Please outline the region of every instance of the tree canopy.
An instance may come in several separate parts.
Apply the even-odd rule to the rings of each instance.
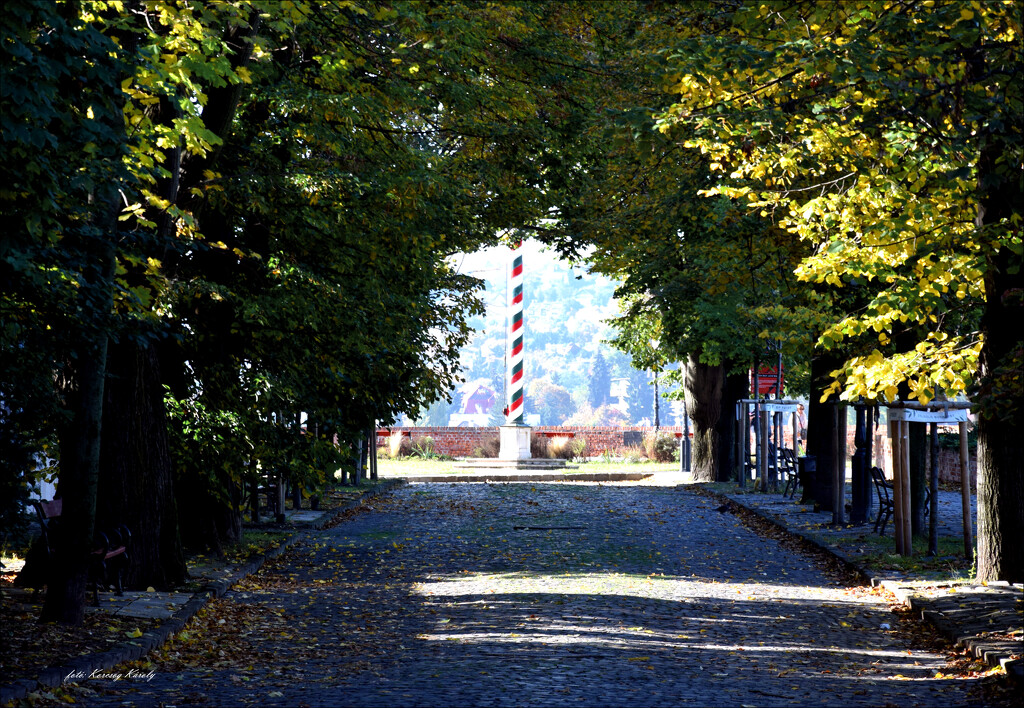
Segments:
[[[762,3],[408,2],[333,0],[182,2],[172,0],[9,0],[1,24],[0,141],[8,171],[0,197],[6,228],[0,247],[0,404],[4,489],[22,487],[33,453],[44,449],[60,459],[61,490],[70,503],[60,545],[65,569],[46,600],[68,622],[81,618],[85,550],[99,514],[123,514],[134,478],[209,501],[211,525],[195,541],[239,526],[241,488],[282,469],[295,485],[315,488],[333,468],[352,466],[370,425],[425,408],[453,388],[472,315],[480,313],[479,282],[454,270],[451,255],[532,235],[620,281],[619,345],[646,369],[679,359],[718,375],[747,368],[771,340],[794,362],[808,361],[815,346],[841,362],[824,397],[892,401],[904,387],[918,401],[970,391],[979,407],[985,456],[982,539],[1024,533],[1019,503],[1022,337],[1005,323],[1021,321],[1021,8],[1012,1],[872,0]],[[986,577],[1006,577],[1024,566],[997,544],[982,565]],[[172,503],[159,511],[160,545],[178,543]],[[127,416],[127,443],[113,445],[106,435]]]

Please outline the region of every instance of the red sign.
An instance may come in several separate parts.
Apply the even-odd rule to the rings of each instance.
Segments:
[[[750,371],[750,383],[752,395],[758,396],[767,394],[774,395],[778,397],[782,397],[782,385],[777,392],[776,389],[777,384],[784,384],[784,371],[781,377],[779,369],[775,367],[770,367],[762,366],[759,370],[757,392],[754,391],[754,373],[752,367]]]

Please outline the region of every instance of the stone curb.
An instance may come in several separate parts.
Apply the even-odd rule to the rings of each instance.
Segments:
[[[412,483],[476,483],[499,482],[598,482],[639,481],[653,476],[654,472],[638,472],[616,473],[617,472],[556,474],[548,473],[529,473],[521,474],[496,472],[487,474],[416,475],[409,475],[404,478],[389,478]]]
[[[964,647],[976,658],[993,667],[1001,666],[1012,679],[1024,682],[1024,658],[1013,659],[1012,654],[1022,654],[1022,644],[1018,641],[996,639],[969,630],[949,617],[930,600],[913,593],[912,589],[900,585],[898,581],[874,579],[872,585],[879,585],[890,591],[903,603],[924,620],[930,623],[941,633],[960,646]],[[1021,584],[997,583],[988,583],[989,587],[1008,587],[1022,592]]]
[[[234,584],[258,571],[267,561],[280,555],[303,538],[303,526],[320,530],[344,512],[360,506],[366,500],[404,484],[404,479],[386,479],[372,489],[366,490],[358,499],[322,515],[313,521],[296,528],[294,533],[277,546],[252,559],[227,578],[208,583],[167,620],[158,627],[146,632],[136,640],[126,642],[106,651],[76,658],[62,666],[43,669],[36,679],[19,679],[8,685],[0,687],[0,706],[5,706],[37,690],[60,687],[72,673],[83,673],[87,676],[93,672],[105,670],[124,662],[139,659],[165,643],[170,637],[178,632],[212,599],[222,597]]]
[[[1010,656],[1021,651],[1020,643],[964,634],[962,628],[934,609],[927,599],[915,594],[898,580],[887,579],[873,576],[870,571],[862,567],[853,559],[834,548],[824,544],[818,539],[786,525],[781,520],[743,503],[738,497],[701,488],[701,493],[710,494],[722,500],[734,503],[791,535],[796,536],[820,550],[828,553],[840,561],[849,569],[867,581],[874,587],[882,587],[891,592],[901,602],[958,646],[966,648],[973,656],[984,661],[991,667],[1002,667],[1011,678],[1017,681],[1024,681],[1024,659],[1014,659]]]
[[[406,480],[395,478],[381,479],[374,488],[366,490],[359,498],[340,507],[331,514],[324,514],[314,521],[309,524],[314,530],[322,530],[344,512],[361,506],[365,500],[378,496],[395,488],[406,484]]]

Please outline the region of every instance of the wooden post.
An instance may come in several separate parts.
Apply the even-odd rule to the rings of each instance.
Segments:
[[[275,520],[279,523],[283,523],[285,519],[285,489],[283,473],[279,472],[276,474],[275,507]]]
[[[971,475],[969,461],[969,455],[967,423],[962,421],[959,424],[961,484],[963,519],[963,531],[965,559],[972,562],[974,556],[973,523],[971,511]]]
[[[357,487],[361,485],[364,474],[363,471],[363,449],[364,441],[360,438],[356,445],[356,463],[353,475],[353,485]]]
[[[845,419],[841,425],[840,419],[845,416],[845,409],[839,404],[834,404],[833,410],[833,523],[837,525],[845,524]]]
[[[774,444],[773,477],[772,481],[773,485],[773,491],[777,491],[777,487],[781,480],[781,449],[783,445],[782,426],[782,414],[776,411],[772,416],[772,421]]]
[[[743,413],[743,418],[741,423],[742,429],[742,443],[743,447],[742,460],[742,472],[744,480],[743,486],[750,482],[750,471],[748,467],[752,453],[750,435],[751,409],[750,404],[744,403],[742,407]]]
[[[795,458],[801,455],[798,425],[798,417],[796,411],[792,415],[792,439],[794,460]]]
[[[251,523],[256,524],[260,523],[260,507],[259,484],[259,475],[254,475],[250,484],[250,511]]]
[[[367,443],[368,463],[370,471],[370,479],[374,481],[378,480],[377,458],[376,435],[376,427],[375,425],[369,429],[367,436]]]
[[[938,525],[937,519],[938,511],[938,453],[939,449],[938,438],[938,424],[934,422],[930,424],[930,472],[929,479],[930,499],[929,544],[928,556],[938,556],[938,537],[937,533]]]
[[[736,429],[735,438],[737,471],[737,483],[740,488],[745,487],[746,467],[747,457],[744,453],[744,433],[749,431],[747,423],[748,419],[746,412],[747,410],[747,403],[736,402]]]
[[[902,526],[904,555],[913,555],[912,538],[911,492],[910,481],[910,448],[909,439],[910,423],[904,420],[900,421],[902,464],[901,478],[902,490],[902,507],[903,513]]]
[[[903,519],[901,472],[903,456],[901,446],[900,427],[901,423],[897,421],[889,421],[892,456],[893,502],[893,524],[895,539],[896,553],[901,556],[904,552],[902,530],[902,517]]]
[[[767,467],[768,438],[766,434],[767,428],[768,414],[760,410],[760,406],[758,406],[757,427],[758,452],[757,459],[757,471],[760,478],[760,489],[763,493],[768,491]]]

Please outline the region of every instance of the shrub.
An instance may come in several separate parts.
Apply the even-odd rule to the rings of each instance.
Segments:
[[[548,437],[537,435],[531,435],[530,442],[531,457],[535,459],[540,459],[552,457]]]
[[[625,463],[632,464],[636,464],[642,462],[645,456],[643,450],[638,445],[631,445],[620,450],[620,456]]]
[[[473,450],[472,456],[480,458],[497,458],[500,450],[500,438],[496,435],[483,438],[480,445]]]
[[[565,436],[558,436],[549,439],[549,447],[550,457],[558,459],[572,460],[574,457],[572,442],[576,439]]]
[[[411,442],[411,455],[425,459],[436,459],[438,455],[435,450],[435,444],[433,438],[429,436],[423,436],[415,438]]]
[[[587,450],[587,442],[585,438],[579,437],[571,439],[570,443],[573,459],[582,460]]]
[[[412,452],[412,442],[410,438],[399,431],[393,431],[388,439],[387,446],[388,458],[395,459],[405,456],[409,456]]]
[[[674,436],[665,434],[659,434],[649,433],[644,436],[644,450],[649,460],[656,462],[671,462],[677,460],[678,450],[678,444]]]

